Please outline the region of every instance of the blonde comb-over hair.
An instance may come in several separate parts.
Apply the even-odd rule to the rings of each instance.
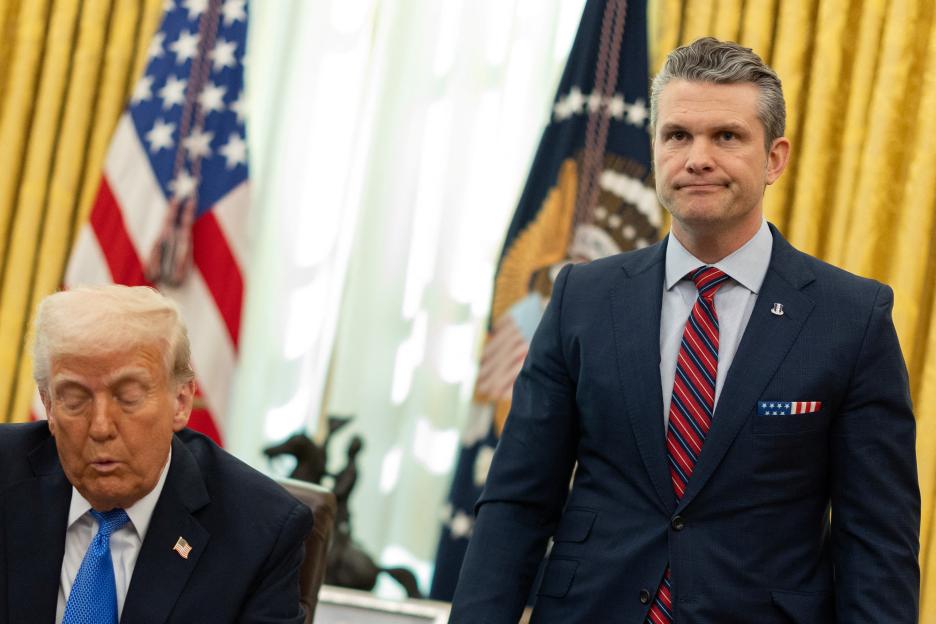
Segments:
[[[176,304],[153,288],[141,286],[103,285],[76,288],[55,293],[44,298],[38,306],[34,324],[33,375],[40,392],[47,392],[52,360],[63,356],[102,354],[156,344],[162,352],[168,378],[178,383],[186,383],[194,378],[191,362],[191,351],[186,329]]]

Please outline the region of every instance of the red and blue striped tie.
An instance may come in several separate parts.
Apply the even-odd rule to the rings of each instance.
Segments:
[[[715,267],[702,266],[689,275],[697,287],[698,295],[686,324],[678,355],[666,436],[667,452],[673,488],[678,501],[683,497],[711,425],[715,402],[719,339],[719,326],[713,298],[718,290],[730,277]],[[673,616],[670,570],[668,566],[647,616],[648,624],[672,624]]]

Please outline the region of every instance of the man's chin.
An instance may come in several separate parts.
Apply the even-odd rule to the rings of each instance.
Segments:
[[[136,489],[128,488],[124,482],[112,477],[97,478],[93,483],[80,487],[75,487],[96,511],[106,511],[117,507],[126,508],[130,506],[142,497],[138,495]]]
[[[119,496],[109,496],[111,495],[99,496],[94,495],[85,497],[95,511],[104,512],[117,508],[125,509],[132,506],[132,502],[128,502],[129,499]]]
[[[720,206],[715,206],[705,203],[700,203],[687,206],[681,206],[669,210],[673,220],[680,223],[685,227],[694,229],[698,228],[705,229],[723,227],[730,222]]]

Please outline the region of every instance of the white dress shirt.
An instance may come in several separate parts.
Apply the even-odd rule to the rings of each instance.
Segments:
[[[111,535],[110,546],[115,578],[118,613],[118,619],[122,612],[133,571],[155,507],[164,485],[171,460],[171,449],[154,489],[130,507],[125,509],[130,521]],[[98,523],[89,512],[92,506],[73,486],[65,544],[65,551],[61,570],[56,617],[56,623],[61,624],[67,600],[85,554],[98,528]]]
[[[715,295],[715,307],[719,323],[719,352],[715,394],[716,405],[734,356],[750,317],[769,265],[773,239],[765,219],[756,234],[740,248],[728,256],[711,265],[719,269],[732,278],[721,286]],[[684,279],[688,273],[708,263],[700,261],[684,248],[674,235],[670,234],[666,251],[665,274],[660,327],[660,373],[663,402],[664,431],[667,426],[678,354],[685,326],[697,296],[697,289],[691,279]]]

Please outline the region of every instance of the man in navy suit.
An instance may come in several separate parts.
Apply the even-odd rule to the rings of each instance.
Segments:
[[[195,393],[187,333],[174,303],[150,288],[107,286],[57,293],[43,300],[37,315],[34,366],[36,382],[49,421],[0,426],[0,623],[103,622],[155,623],[228,622],[301,623],[299,576],[304,540],[313,524],[310,510],[269,479],[230,456],[205,437],[186,428]]]
[[[910,623],[918,620],[920,503],[915,460],[915,429],[906,370],[891,317],[891,288],[847,273],[793,249],[763,217],[763,191],[783,173],[790,147],[784,133],[785,110],[779,78],[752,50],[706,37],[672,52],[652,86],[651,115],[657,194],[672,216],[671,235],[654,247],[562,269],[514,390],[513,405],[477,509],[477,520],[454,599],[451,622],[515,623],[522,610],[550,537],[553,541],[535,602],[533,622],[656,624]]]

